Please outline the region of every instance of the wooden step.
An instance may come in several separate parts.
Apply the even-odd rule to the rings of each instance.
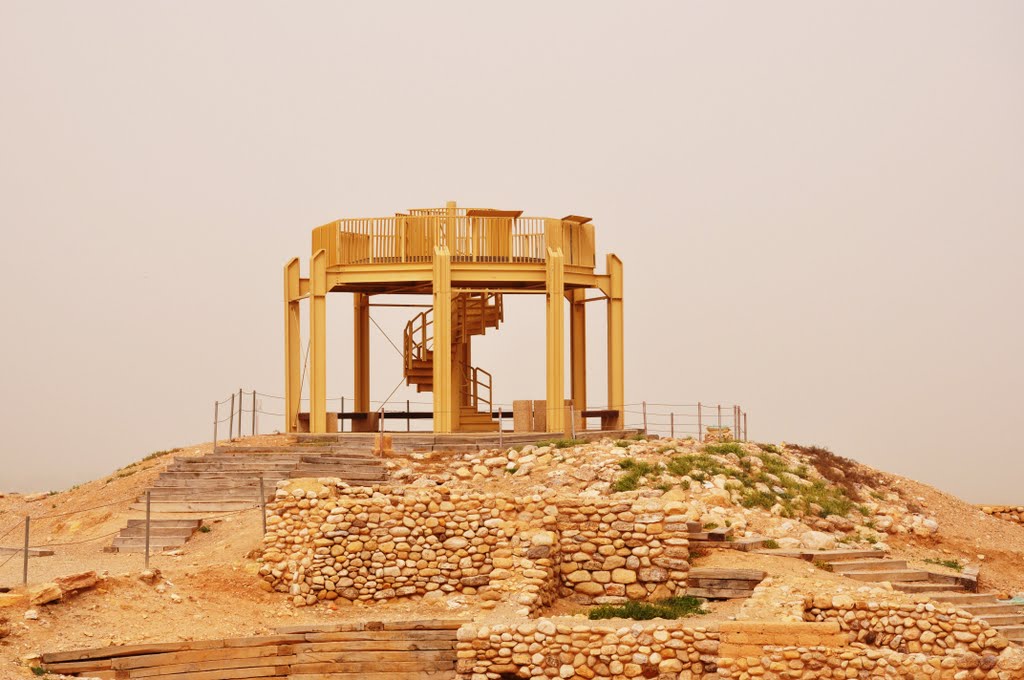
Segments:
[[[1020,614],[1022,609],[1020,605],[996,603],[982,603],[980,604],[970,604],[958,605],[960,609],[968,612],[978,617],[985,618],[990,615],[1005,614]]]
[[[917,582],[892,582],[891,584],[894,590],[899,590],[904,592],[930,594],[938,590],[944,593],[951,591],[964,591],[963,585],[955,585],[943,584],[939,586],[936,584],[925,581],[919,581]]]
[[[1014,614],[994,614],[981,617],[993,627],[1006,626],[1018,626],[1024,624],[1024,614],[1018,613]]]
[[[996,595],[992,593],[957,593],[939,592],[932,595],[932,599],[939,602],[943,602],[959,606],[977,604],[988,604],[997,603],[998,599]]]
[[[836,573],[844,573],[862,571],[875,571],[884,570],[888,571],[897,570],[907,570],[907,561],[905,560],[875,559],[877,560],[851,560],[837,561],[829,562]]]
[[[1024,626],[1018,625],[1010,625],[1006,626],[996,626],[996,628],[1004,637],[1019,642],[1024,641]]]
[[[151,504],[151,512],[172,513],[192,513],[209,512],[214,513],[246,510],[256,507],[255,498],[251,501],[241,501],[237,500],[223,501],[209,501],[153,500]],[[143,501],[131,504],[130,509],[144,511],[147,504]]]
[[[844,576],[857,580],[868,582],[878,582],[887,581],[894,584],[901,583],[927,581],[929,577],[928,572],[910,569],[894,569],[892,570],[880,570],[848,571],[843,573]]]

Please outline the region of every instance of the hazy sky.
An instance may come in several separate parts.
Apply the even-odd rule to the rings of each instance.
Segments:
[[[15,2],[0,0],[0,289],[4,320],[0,340],[0,490],[55,490],[106,473],[151,451],[210,439],[211,402],[239,387],[282,393],[281,265],[296,254],[308,268],[310,228],[337,217],[380,215],[452,201],[557,217],[571,212],[595,217],[599,251],[619,253],[626,265],[627,401],[743,404],[754,439],[824,444],[839,453],[953,490],[975,501],[1024,503],[1024,451],[1020,446],[1024,183],[1024,3],[998,2],[539,3]],[[543,298],[510,302],[504,328],[475,346],[475,362],[493,371],[499,401],[543,397]],[[351,300],[340,294],[329,300],[329,395],[351,395]],[[401,362],[375,329],[373,399],[382,399],[401,377]],[[597,305],[590,319],[590,360],[601,369],[604,317]],[[374,317],[397,339],[409,311],[375,310]],[[601,370],[591,382],[591,402],[604,402]]]

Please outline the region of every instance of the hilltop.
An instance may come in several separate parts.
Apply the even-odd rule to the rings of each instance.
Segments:
[[[860,464],[816,446],[731,442],[701,444],[691,439],[636,438],[588,442],[561,440],[484,451],[389,454],[383,458],[391,486],[533,498],[618,499],[668,508],[688,522],[727,538],[721,546],[691,548],[692,567],[739,567],[762,570],[770,576],[754,598],[713,603],[697,620],[709,622],[752,617],[756,610],[767,616],[784,616],[791,602],[825,592],[911,603],[928,599],[910,592],[897,592],[886,582],[865,583],[785,555],[790,552],[842,549],[874,551],[907,561],[907,567],[955,577],[978,570],[981,588],[1006,596],[1024,592],[1024,527],[983,513],[979,508],[932,487]],[[9,494],[0,497],[0,533],[10,530],[26,514],[33,515],[32,547],[53,546],[54,556],[30,558],[30,583],[41,583],[84,569],[98,572],[99,584],[61,602],[31,608],[39,618],[25,619],[25,602],[0,601],[0,627],[9,633],[0,644],[0,660],[11,668],[39,652],[114,644],[266,634],[284,622],[331,621],[366,618],[438,618],[476,615],[492,608],[491,616],[514,618],[514,609],[486,605],[468,593],[445,599],[415,597],[376,604],[335,600],[297,609],[290,596],[266,587],[259,510],[250,509],[213,516],[181,549],[153,556],[150,567],[158,573],[145,576],[141,554],[101,552],[128,519],[142,516],[130,506],[179,456],[210,457],[213,446],[202,444],[150,455],[107,476],[65,491],[37,495]],[[18,593],[22,560],[0,554],[0,585]],[[577,617],[588,610],[571,598],[564,598],[543,609],[547,616]],[[249,437],[235,444],[253,447],[283,447],[293,444],[288,436]],[[281,482],[277,497],[323,488],[323,481]],[[725,544],[757,540],[767,554],[737,550]],[[16,530],[0,541],[0,546],[17,547],[21,536]],[[29,677],[22,666],[9,677]]]

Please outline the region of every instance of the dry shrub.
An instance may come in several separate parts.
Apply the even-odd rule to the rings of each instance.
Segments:
[[[11,634],[11,630],[8,619],[0,615],[0,640]]]
[[[851,459],[839,456],[822,447],[787,444],[787,448],[805,457],[815,467],[819,474],[832,484],[845,490],[847,497],[854,501],[860,502],[864,500],[857,486],[866,486],[872,488],[876,488],[882,485],[882,479],[877,473]]]

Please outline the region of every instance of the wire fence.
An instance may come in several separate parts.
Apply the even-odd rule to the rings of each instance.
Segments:
[[[19,584],[27,587],[35,573],[49,580],[68,573],[55,573],[52,567],[33,569],[34,559],[56,557],[60,568],[71,562],[75,565],[68,570],[79,572],[90,570],[100,571],[111,568],[112,539],[127,530],[126,539],[144,539],[144,546],[141,550],[134,546],[125,553],[119,553],[127,560],[120,560],[117,564],[142,562],[138,566],[148,568],[151,557],[168,548],[154,543],[154,519],[151,512],[152,491],[146,491],[141,498],[137,495],[73,510],[49,513],[27,514],[13,524],[0,530],[0,586],[7,588]],[[114,530],[71,540],[53,539],[54,531],[68,525],[68,518],[81,517],[80,526],[87,527],[97,521],[97,516],[87,514],[116,506],[129,506],[124,514],[127,522]],[[262,511],[263,532],[266,532],[266,488],[260,476],[258,486],[254,486],[253,502],[235,510],[201,512],[203,518],[197,519],[195,531],[208,521],[216,521],[258,509]],[[128,516],[132,504],[143,504],[146,518],[137,525],[142,535],[131,534],[132,518]],[[81,546],[97,545],[95,554],[105,553],[109,556],[103,560],[90,558],[90,551],[82,552]],[[20,573],[6,567],[14,560],[20,562]],[[57,521],[56,525],[46,526],[50,521]],[[189,537],[182,537],[183,544]]]
[[[641,401],[624,405],[623,421],[625,429],[635,429],[665,437],[682,438],[691,437],[702,442],[709,439],[728,439],[747,440],[747,413],[738,405],[708,404],[704,403],[680,404]],[[240,389],[225,399],[214,402],[214,442],[247,436],[287,431],[284,396]],[[379,421],[381,431],[431,432],[433,401],[391,400],[383,401],[370,401],[371,411]],[[353,397],[341,396],[327,399],[328,412],[338,414],[338,432],[344,432],[360,414],[355,411]],[[499,421],[512,420],[514,416],[513,404],[496,402],[492,406],[492,413]],[[308,415],[308,398],[298,400],[298,415]],[[581,429],[587,429],[589,419],[579,416]],[[606,410],[610,407],[590,407],[588,411]]]

